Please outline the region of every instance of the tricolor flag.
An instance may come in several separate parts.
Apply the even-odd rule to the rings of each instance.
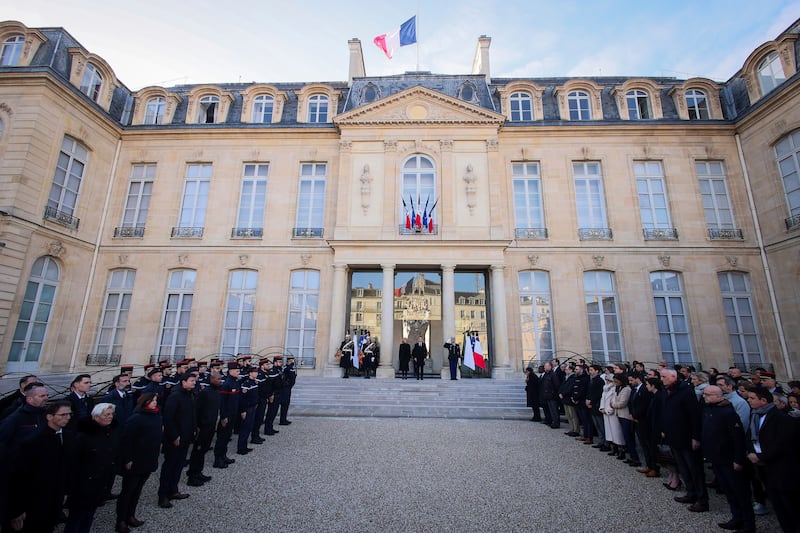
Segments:
[[[475,362],[473,349],[472,344],[472,339],[469,334],[465,334],[463,346],[464,346],[463,360],[463,364],[472,370],[475,370]]]
[[[394,51],[400,47],[417,43],[416,36],[416,15],[405,22],[398,28],[388,33],[376,36],[373,41],[386,55],[391,60]]]
[[[483,351],[481,345],[479,338],[476,335],[473,339],[474,343],[473,346],[473,350],[474,364],[484,370],[486,370],[486,366],[484,357],[482,351]]]

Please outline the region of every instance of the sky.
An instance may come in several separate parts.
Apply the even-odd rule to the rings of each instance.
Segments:
[[[470,74],[479,35],[491,36],[490,61],[492,77],[639,76],[705,77],[724,82],[737,72],[753,49],[776,37],[800,16],[800,0],[672,0],[661,2],[610,0],[579,1],[503,0],[426,0],[382,2],[347,0],[238,0],[229,4],[215,0],[141,0],[137,2],[114,0],[27,0],[20,2],[0,0],[0,20],[17,20],[29,27],[63,27],[91,52],[105,59],[123,84],[133,91],[152,85],[170,86],[187,83],[347,81],[349,60],[348,39],[361,39],[367,76],[391,75],[418,69],[440,74]],[[375,36],[392,31],[414,14],[418,15],[417,45],[402,47],[390,61],[372,42]]]

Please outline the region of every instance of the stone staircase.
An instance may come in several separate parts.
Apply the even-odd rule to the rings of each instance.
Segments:
[[[480,419],[501,419],[528,420],[532,414],[527,406],[523,380],[465,379],[456,381],[436,379],[416,380],[412,377],[407,380],[395,379],[331,378],[311,376],[299,376],[292,393],[290,416],[373,417]]]

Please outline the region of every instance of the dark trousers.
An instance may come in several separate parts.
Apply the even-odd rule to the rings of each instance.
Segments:
[[[255,412],[255,417],[253,427],[251,434],[251,439],[256,439],[260,437],[261,428],[264,423],[268,402],[268,398],[260,398],[257,406]]]
[[[223,426],[221,422],[218,423],[217,432],[217,436],[214,448],[214,455],[216,459],[219,459],[227,457],[228,446],[232,436],[233,427],[232,422],[229,418],[227,425]]]
[[[418,364],[415,360],[414,365],[414,370],[415,378],[419,380],[423,380],[424,368],[424,364]]]
[[[605,427],[604,423],[603,414],[592,411],[591,413],[591,417],[596,431],[599,436],[600,440],[599,444],[603,445],[607,444],[605,433]]]
[[[279,419],[280,423],[286,423],[287,421],[288,411],[291,399],[291,388],[285,386],[280,395],[279,414]],[[367,372],[369,372],[369,368],[367,366]]]
[[[237,451],[242,451],[247,448],[248,440],[252,431],[254,424],[255,412],[256,406],[246,408],[245,417],[241,422],[240,431],[239,429],[237,444]]]
[[[672,445],[671,450],[678,472],[686,487],[686,495],[697,502],[708,504],[708,495],[705,483],[705,479],[703,461],[702,455],[700,451],[689,448],[677,448]]]
[[[732,519],[735,523],[740,525],[740,529],[746,529],[755,530],[755,517],[751,501],[750,483],[744,471],[736,472],[730,464],[712,464],[712,469],[718,484],[725,496],[731,512]]]
[[[655,444],[651,434],[650,424],[648,420],[643,420],[634,423],[636,436],[637,436],[641,445],[643,451],[645,466],[650,469],[656,471],[660,470],[655,454],[656,450]]]
[[[559,408],[560,402],[554,399],[552,400],[546,400],[547,409],[546,410],[548,414],[546,418],[550,420],[551,427],[556,427],[556,428],[560,426],[560,419]]]
[[[189,478],[197,477],[202,474],[204,466],[206,453],[211,449],[211,445],[214,435],[214,427],[201,427],[194,445],[190,454],[189,463],[187,474]]]
[[[797,505],[800,500],[800,489],[794,484],[791,488],[787,487],[778,487],[774,478],[779,478],[785,474],[774,469],[759,467],[758,469],[763,476],[767,496],[772,504],[777,519],[784,532],[795,532],[800,531],[800,507]],[[795,483],[797,480],[791,480]]]
[[[116,515],[117,522],[126,521],[130,518],[136,516],[136,511],[143,488],[151,474],[149,473],[133,473],[127,472],[122,477],[122,486],[120,494],[116,504]]]
[[[583,437],[590,440],[593,436],[591,416],[589,408],[586,407],[585,402],[576,406],[577,413],[579,418],[582,429]]]
[[[92,524],[97,507],[79,507],[69,507],[68,518],[65,526],[64,533],[90,533]]]
[[[456,380],[457,378],[457,372],[458,360],[456,359],[450,359],[449,362],[450,376],[451,380]]]
[[[178,493],[178,485],[182,471],[185,465],[189,444],[182,444],[175,446],[168,442],[164,447],[164,460],[161,467],[158,492],[159,498],[165,498]]]
[[[265,433],[269,433],[274,431],[274,421],[277,415],[279,407],[279,398],[276,394],[276,396],[272,403],[269,403],[267,408],[265,420]]]
[[[634,431],[634,424],[632,420],[620,417],[618,417],[624,438],[626,451],[630,460],[635,462],[639,462],[639,458],[636,446]]]

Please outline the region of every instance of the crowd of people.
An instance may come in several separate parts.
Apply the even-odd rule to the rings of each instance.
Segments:
[[[662,485],[670,491],[685,490],[683,494],[674,496],[675,501],[686,504],[689,512],[705,512],[709,510],[708,488],[714,488],[725,496],[731,515],[730,520],[718,524],[721,529],[745,532],[756,531],[756,515],[768,514],[771,505],[783,532],[798,533],[800,527],[800,381],[790,381],[786,391],[776,381],[774,373],[759,367],[746,377],[735,366],[722,373],[713,368],[704,373],[688,365],[669,367],[663,360],[657,368],[646,370],[643,363],[602,365],[590,364],[581,359],[561,364],[555,359],[536,368],[526,368],[527,405],[534,411],[531,420],[559,430],[563,413],[568,425],[565,435],[623,462],[648,478],[662,478],[662,471],[670,471]]]
[[[124,533],[145,523],[136,516],[142,491],[150,476],[159,469],[157,506],[168,509],[191,495],[180,490],[180,480],[186,466],[187,486],[201,486],[213,479],[204,472],[207,453],[213,449],[213,468],[224,469],[235,463],[229,448],[235,434],[235,454],[245,455],[278,431],[273,425],[289,426],[288,411],[297,374],[293,357],[274,356],[255,360],[242,354],[229,362],[184,360],[172,365],[166,362],[144,365],[144,375],[132,382],[133,366],[122,367],[106,393],[91,396],[92,380],[88,373],[75,376],[66,395],[50,401],[48,389],[34,374],[20,378],[18,390],[0,400],[0,511],[1,531],[49,532],[63,521],[65,533],[90,532],[98,506],[116,499],[116,531]],[[112,492],[117,475],[122,479],[118,495]]]

